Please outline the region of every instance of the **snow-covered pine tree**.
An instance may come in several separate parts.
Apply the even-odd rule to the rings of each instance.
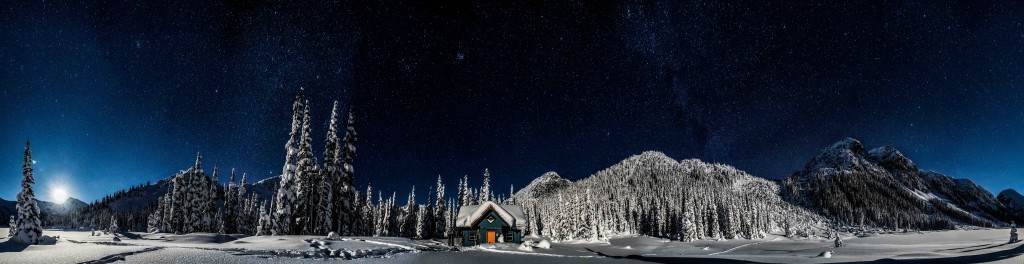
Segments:
[[[216,209],[215,201],[217,200],[216,189],[218,188],[219,168],[218,164],[215,163],[214,169],[212,175],[212,180],[204,176],[203,179],[205,188],[198,189],[202,192],[205,199],[202,202],[202,215],[204,223],[203,230],[205,232],[216,232],[219,228],[219,224],[214,224]]]
[[[204,183],[200,186],[193,186],[196,192],[203,193],[200,195],[206,198],[201,199],[201,207],[195,209],[201,214],[203,223],[202,229],[195,232],[217,232],[220,228],[220,224],[217,217],[218,211],[216,200],[220,199],[219,195],[220,187],[218,182],[219,172],[219,166],[215,164],[213,175],[213,179],[211,179],[203,172],[200,178]],[[167,207],[170,208],[171,198],[173,195],[171,189],[165,195]],[[169,218],[168,214],[164,214],[163,217],[165,221]]]
[[[350,226],[351,235],[362,235],[363,226],[363,222],[361,218],[364,215],[363,208],[365,204],[362,193],[354,190],[353,195],[354,199],[352,204],[354,217],[350,222],[354,225]]]
[[[173,182],[175,190],[173,191],[172,210],[172,223],[171,223],[173,232],[180,234],[183,233],[187,233],[188,217],[188,208],[190,204],[187,182],[188,182],[187,175],[190,173],[191,169],[184,171],[180,171],[174,178]]]
[[[377,236],[387,236],[392,233],[393,230],[396,225],[397,221],[395,220],[397,211],[392,204],[395,199],[395,195],[394,191],[390,198],[386,199],[382,199],[382,191],[378,191],[377,221],[380,221],[377,225],[378,232]]]
[[[12,240],[27,244],[38,244],[42,237],[42,229],[40,219],[40,210],[36,202],[35,196],[31,186],[34,184],[34,174],[31,166],[33,161],[31,155],[30,145],[27,139],[24,153],[23,174],[23,178],[21,182],[22,190],[17,197],[17,210],[18,217],[16,220],[16,227],[17,231]]]
[[[297,222],[293,226],[292,234],[308,234],[312,233],[312,219],[311,214],[315,206],[314,202],[316,178],[317,173],[316,166],[311,147],[311,130],[308,100],[303,110],[302,135],[298,151],[298,165],[296,187],[296,211],[294,215]]]
[[[356,156],[357,133],[354,126],[354,106],[349,106],[348,118],[346,126],[346,133],[343,140],[344,146],[341,150],[342,177],[340,179],[340,188],[338,188],[337,198],[339,210],[339,214],[344,215],[338,217],[342,226],[338,230],[345,235],[351,235],[355,232],[352,227],[358,224],[358,211],[354,202],[356,198],[354,170],[354,159]]]
[[[415,186],[413,186],[411,191],[408,197],[408,201],[406,205],[401,209],[401,214],[398,220],[400,221],[399,226],[399,231],[402,236],[409,237],[414,237],[415,235],[416,222],[417,222],[416,216],[417,212],[416,213],[417,208],[415,200]]]
[[[170,198],[170,194],[165,192],[165,195],[158,199],[158,212],[154,212],[158,214],[154,222],[155,223],[154,227],[157,229],[151,230],[151,232],[167,232],[169,225],[169,215],[171,204],[169,200]]]
[[[458,189],[458,194],[457,207],[459,207],[469,205],[468,201],[469,199],[469,194],[468,189],[466,185],[466,181],[468,180],[468,175],[464,175],[464,177],[463,178],[459,180]]]
[[[201,161],[201,155],[197,152],[196,162],[189,176],[188,185],[188,193],[189,199],[187,207],[188,215],[187,232],[201,232],[205,225],[202,214],[204,213],[204,208],[201,207],[207,199],[205,196],[207,187],[204,181],[206,177],[203,171]]]
[[[197,221],[194,225],[194,232],[208,232],[213,231],[209,228],[213,216],[206,213],[212,209],[207,209],[207,206],[213,206],[212,200],[213,198],[209,196],[209,192],[207,191],[212,183],[209,175],[202,170],[196,173],[196,183],[193,191],[197,198],[194,202],[196,213],[198,217]],[[217,170],[217,163],[215,162],[214,172]]]
[[[372,202],[372,186],[368,183],[367,187],[365,200],[362,209],[361,208],[362,215],[360,219],[361,223],[360,225],[361,229],[360,235],[371,236],[375,234],[376,213],[374,209],[375,207]]]
[[[414,238],[421,239],[426,237],[426,224],[427,220],[426,217],[429,213],[426,206],[420,204],[415,211],[415,219]]]
[[[249,199],[247,199],[248,208],[246,212],[246,233],[244,234],[254,235],[257,233],[257,229],[259,225],[260,213],[261,208],[262,204],[259,195],[252,193]]]
[[[429,190],[427,197],[427,203],[421,206],[418,210],[422,209],[427,211],[419,211],[423,216],[423,230],[421,234],[422,238],[433,238],[434,234],[435,227],[433,221],[435,220],[434,213],[434,209],[431,200],[433,196],[433,190]]]
[[[691,221],[692,216],[685,216],[683,219],[683,223],[681,240],[684,242],[690,242],[695,241],[700,238],[697,232],[697,228],[694,224],[692,220]],[[685,212],[689,214],[689,211]]]
[[[292,125],[288,140],[285,146],[286,150],[286,160],[282,170],[281,181],[275,199],[274,206],[275,208],[272,223],[272,234],[277,235],[291,234],[296,203],[295,190],[296,171],[298,168],[298,146],[302,136],[303,109],[305,109],[304,90],[300,88],[300,90],[293,104],[293,110]]]
[[[723,212],[725,212],[725,220],[723,223],[723,236],[728,239],[735,239],[738,232],[738,222],[737,211],[734,207],[734,205],[730,199],[726,199],[724,205]]]
[[[515,205],[517,204],[514,198],[515,191],[514,190],[514,185],[510,184],[510,190],[508,198],[509,199],[505,201],[506,204]]]
[[[7,237],[9,238],[14,236],[16,234],[17,226],[14,214],[9,217],[8,233],[9,233]]]
[[[147,232],[151,233],[160,232],[160,224],[162,220],[162,216],[164,209],[164,197],[162,196],[157,199],[157,208],[152,212],[148,215],[147,222]]]
[[[579,193],[580,192],[573,192],[569,199],[569,203],[572,208],[576,208],[576,212],[567,214],[571,217],[571,222],[569,227],[572,235],[570,239],[583,239],[588,238],[588,235],[590,226],[585,223],[585,219],[589,219],[590,209],[586,207],[586,204],[582,202],[583,200]],[[578,228],[571,228],[576,227]]]
[[[478,204],[482,204],[487,201],[491,201],[492,197],[490,191],[490,176],[489,169],[485,168],[483,182],[480,189],[478,197]]]
[[[252,193],[250,199],[251,207],[251,211],[248,218],[249,225],[250,230],[249,230],[251,234],[255,235],[257,226],[258,226],[260,216],[259,213],[261,209],[261,206],[263,206],[262,201],[266,201],[257,195],[258,194]],[[268,228],[264,230],[269,230]]]
[[[472,188],[470,191],[470,201],[471,205],[478,205],[479,203],[479,189],[477,188]]]
[[[236,223],[237,219],[237,201],[235,181],[236,175],[235,169],[233,168],[230,175],[228,186],[225,192],[225,197],[224,206],[222,210],[222,215],[220,231],[221,234],[233,234],[237,233],[237,227]]]
[[[522,235],[535,234],[533,227],[533,221],[536,217],[532,211],[533,207],[529,206],[533,203],[528,202],[521,205],[524,211],[524,216],[527,220],[524,227],[522,231]]]
[[[715,238],[720,238],[720,227],[718,211],[717,207],[713,201],[711,201],[707,210],[709,215],[708,226],[708,237]]]
[[[112,234],[114,234],[120,232],[120,227],[119,229],[118,222],[116,216],[112,214],[110,219],[110,223],[107,231]]]
[[[552,227],[548,232],[548,235],[556,239],[560,238],[564,238],[567,236],[562,230],[563,222],[566,220],[562,212],[564,208],[570,207],[565,203],[564,198],[561,192],[557,192],[557,200],[550,201],[549,203],[556,203],[553,205],[547,207],[552,209],[553,217],[546,218],[549,222],[544,225]]]
[[[445,217],[445,213],[447,212],[445,196],[444,197],[445,190],[440,174],[438,177],[436,191],[436,197],[434,203],[433,213],[434,219],[434,237],[446,237],[447,232],[446,225],[447,220]]]
[[[1011,221],[1011,223],[1010,238],[1009,243],[1015,243],[1020,242],[1017,231],[1016,224]]]
[[[243,173],[241,180],[235,188],[237,192],[233,195],[237,195],[236,201],[235,218],[235,226],[236,232],[245,234],[249,233],[249,227],[251,224],[248,220],[250,216],[248,209],[250,205],[249,199],[247,199],[247,191],[245,186],[247,182],[247,173]]]
[[[315,219],[313,222],[313,234],[327,234],[335,230],[332,227],[336,224],[331,215],[337,214],[333,204],[333,195],[334,191],[331,184],[324,173],[321,173],[318,182],[316,191],[318,195],[312,198],[316,201]]]
[[[343,212],[345,207],[351,210],[351,201],[341,201],[340,196],[342,189],[346,187],[341,185],[341,178],[339,154],[340,146],[337,134],[337,108],[338,102],[334,101],[325,141],[325,147],[323,157],[323,169],[321,170],[318,193],[317,208],[318,218],[316,232],[325,234],[331,231],[335,231],[341,234],[346,234],[341,232],[343,226],[348,232],[347,220],[348,214]],[[339,218],[346,218],[344,221]]]
[[[600,219],[599,209],[593,199],[591,195],[591,190],[588,188],[586,191],[586,203],[590,206],[588,209],[588,218],[584,218],[584,221],[587,221],[590,227],[588,231],[590,236],[583,236],[588,238],[593,241],[598,240],[599,236],[598,222]]]
[[[397,205],[397,192],[393,192],[391,197],[388,200],[387,206],[384,209],[389,212],[385,218],[386,222],[385,227],[387,227],[387,233],[384,235],[398,236],[403,234],[400,233],[402,221],[401,217],[401,209]]]
[[[445,213],[446,227],[444,228],[446,232],[444,237],[449,237],[453,235],[456,231],[455,229],[456,223],[457,209],[457,205],[454,199],[449,199],[447,205],[448,203],[447,209],[448,208],[447,212]]]
[[[269,228],[269,217],[266,208],[267,204],[265,200],[259,207],[259,217],[255,235],[258,236],[262,236],[266,235]]]
[[[264,235],[278,235],[276,230],[278,230],[277,223],[277,218],[276,214],[277,210],[276,204],[278,203],[271,201],[267,201],[269,202],[267,206],[268,210],[267,224]]]
[[[387,212],[383,209],[387,206],[385,201],[383,199],[382,192],[378,191],[378,201],[377,205],[373,207],[374,212],[372,220],[373,222],[373,236],[378,236],[385,235],[387,228],[385,227],[387,222]]]
[[[242,221],[244,225],[240,224],[239,228],[243,234],[255,235],[258,223],[259,217],[259,212],[260,208],[259,199],[257,194],[252,193],[249,198],[245,199],[245,209],[242,215]]]
[[[177,233],[184,232],[182,227],[183,227],[186,221],[185,217],[186,213],[186,189],[184,179],[185,172],[180,172],[172,179],[173,185],[172,198],[171,202],[172,206],[170,215],[171,217],[171,227],[169,231]]]
[[[274,206],[274,216],[271,223],[272,229],[271,235],[287,235],[292,233],[294,222],[292,210],[294,208],[295,200],[287,198],[295,194],[282,194],[277,196],[284,199],[278,199]],[[295,185],[287,185],[288,187],[282,189],[281,191],[291,192]]]

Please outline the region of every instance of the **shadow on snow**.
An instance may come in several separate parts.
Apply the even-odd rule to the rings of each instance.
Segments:
[[[0,253],[9,252],[20,252],[27,248],[28,246],[29,245],[13,241],[9,239],[9,240],[2,242],[0,242]]]
[[[893,259],[889,258],[870,261],[840,262],[829,262],[832,263],[855,264],[862,263],[895,263],[904,264],[908,263],[915,264],[975,263],[986,262],[991,262],[1024,256],[1024,243],[1014,248],[1006,250],[976,255],[942,258],[897,259]],[[603,257],[615,259],[627,259],[670,264],[681,263],[761,263],[761,262],[742,260],[738,260],[723,258],[695,258],[687,257],[683,258],[669,257],[656,257],[635,255],[621,256],[612,256],[608,255],[588,249],[593,252],[598,254]]]

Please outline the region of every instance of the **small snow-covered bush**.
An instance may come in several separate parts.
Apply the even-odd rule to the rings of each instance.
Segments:
[[[336,233],[332,231],[332,232],[329,233],[325,239],[328,240],[339,240],[340,238],[337,233]]]
[[[545,239],[544,239],[537,243],[536,247],[539,248],[550,249],[551,245],[549,240]]]
[[[528,241],[523,243],[517,248],[521,251],[531,252],[535,250],[533,250],[532,242]]]

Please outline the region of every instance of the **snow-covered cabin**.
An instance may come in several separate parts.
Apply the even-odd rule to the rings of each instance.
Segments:
[[[489,201],[482,204],[465,206],[460,207],[456,220],[456,226],[460,232],[463,246],[473,246],[486,243],[521,243],[521,239],[522,235],[521,230],[526,226],[526,219],[522,207],[514,205],[500,205]]]

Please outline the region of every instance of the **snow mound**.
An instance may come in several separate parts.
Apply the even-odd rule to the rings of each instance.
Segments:
[[[537,248],[550,249],[551,245],[550,241],[546,239],[542,239],[536,246]]]
[[[532,252],[534,251],[533,248],[534,244],[533,241],[527,240],[528,241],[523,241],[518,248],[519,250],[528,252]]]

